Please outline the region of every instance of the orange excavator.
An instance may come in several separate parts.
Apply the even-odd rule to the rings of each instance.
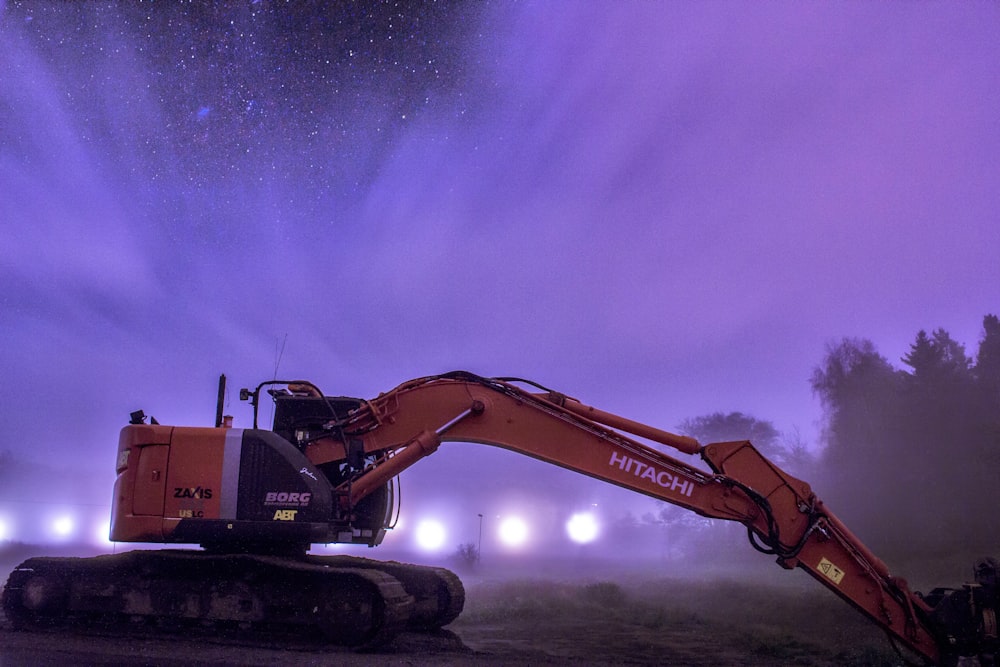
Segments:
[[[486,444],[509,449],[688,509],[706,517],[745,524],[751,545],[788,569],[802,569],[884,629],[894,643],[929,664],[951,665],[970,655],[989,665],[998,651],[998,562],[987,557],[974,565],[974,582],[955,588],[939,588],[924,596],[912,591],[829,510],[806,483],[782,471],[746,441],[706,444],[584,405],[576,399],[518,378],[485,378],[463,371],[411,380],[371,400],[328,396],[307,381],[273,381],[239,392],[253,407],[253,428],[236,429],[222,412],[226,378],[220,379],[216,427],[166,426],[135,412],[120,434],[110,539],[120,542],[201,545],[201,549],[138,550],[89,558],[31,558],[12,571],[3,594],[3,609],[14,626],[30,628],[68,623],[221,625],[242,628],[311,628],[331,642],[356,647],[377,647],[404,629],[435,629],[451,623],[461,612],[465,594],[460,580],[446,569],[344,556],[310,555],[312,544],[342,543],[379,545],[395,514],[395,477],[447,441]],[[710,473],[637,440],[644,439],[702,459]],[[272,429],[258,428],[258,409],[264,391],[274,399]]]

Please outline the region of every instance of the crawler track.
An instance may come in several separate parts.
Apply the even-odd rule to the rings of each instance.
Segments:
[[[307,556],[308,563],[320,564],[335,568],[374,570],[387,574],[400,582],[407,593],[414,598],[414,606],[407,625],[410,630],[436,630],[454,621],[464,608],[465,591],[460,579],[452,572],[443,568],[407,564],[394,561],[382,561],[344,555],[332,556]]]
[[[88,558],[30,558],[17,567],[10,576],[1,601],[8,620],[14,627],[43,629],[71,625],[111,632],[152,628],[199,631],[223,629],[253,636],[290,633],[322,635],[325,642],[360,649],[374,648],[390,641],[416,617],[427,627],[438,627],[453,619],[452,602],[431,610],[429,587],[411,586],[425,598],[420,606],[397,578],[371,560],[369,565],[355,567],[341,557],[284,557],[240,554],[224,555],[193,551],[165,550],[132,552]],[[414,581],[422,579],[415,573],[424,568],[391,563],[392,568]],[[427,574],[428,580],[448,580],[436,574]]]

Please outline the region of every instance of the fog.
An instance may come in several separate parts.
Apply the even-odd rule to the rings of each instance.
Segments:
[[[18,515],[77,491],[84,506],[101,505],[110,494],[116,432],[139,407],[170,424],[210,425],[215,407],[215,378],[224,371],[236,387],[278,376],[310,378],[330,394],[371,397],[407,379],[462,368],[486,375],[530,377],[596,406],[667,429],[700,415],[738,411],[769,421],[820,457],[827,437],[824,409],[809,383],[831,340],[867,337],[892,361],[905,354],[917,330],[943,327],[971,349],[980,338],[982,317],[1000,304],[999,169],[997,7],[990,5],[860,5],[624,3],[444,3],[409,11],[386,5],[287,7],[262,1],[219,7],[0,2],[0,371],[7,382],[0,447],[17,463],[0,496]],[[483,553],[508,553],[490,528],[509,514],[532,514],[531,548],[542,554],[567,548],[565,520],[583,510],[600,517],[601,538],[569,549],[611,557],[622,552],[682,561],[702,538],[702,525],[663,515],[656,502],[507,452],[451,443],[405,478],[402,524],[385,549],[412,549],[405,525],[435,514],[448,523],[447,551],[477,539],[483,514]],[[230,392],[226,408],[246,427],[249,414]]]

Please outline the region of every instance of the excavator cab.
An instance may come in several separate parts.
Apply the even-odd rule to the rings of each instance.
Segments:
[[[283,383],[284,388],[272,388],[267,391],[274,401],[274,413],[272,431],[304,452],[309,443],[330,435],[329,424],[345,418],[350,412],[359,408],[364,403],[358,398],[325,396],[311,383]],[[353,543],[360,540],[372,547],[382,542],[386,529],[392,525],[392,517],[396,504],[394,500],[398,481],[390,480],[374,492],[362,498],[348,509]],[[321,464],[317,466],[334,489],[345,487],[353,474],[374,463],[376,458],[359,451],[345,460]],[[255,400],[254,407],[256,423],[257,404]],[[260,386],[253,394],[259,396]]]

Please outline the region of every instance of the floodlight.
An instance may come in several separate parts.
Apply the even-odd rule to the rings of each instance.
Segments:
[[[446,538],[446,532],[444,526],[437,520],[428,519],[420,522],[416,528],[415,538],[419,547],[428,551],[438,551],[443,545]]]
[[[72,535],[75,529],[75,523],[73,518],[67,515],[63,515],[53,520],[50,525],[50,529],[53,536],[59,538],[66,538]]]
[[[515,547],[520,546],[526,542],[528,535],[528,527],[526,523],[518,517],[508,517],[501,522],[498,529],[500,539],[505,545]]]
[[[568,521],[566,525],[567,533],[572,541],[581,544],[588,543],[596,539],[599,531],[597,522],[593,515],[588,513],[576,513]]]
[[[99,547],[105,547],[113,544],[110,538],[110,518],[105,521],[98,523],[95,528],[93,534],[93,545]]]

